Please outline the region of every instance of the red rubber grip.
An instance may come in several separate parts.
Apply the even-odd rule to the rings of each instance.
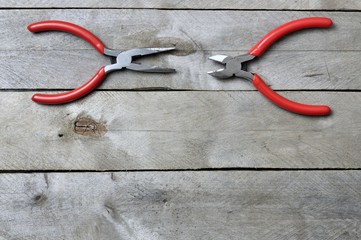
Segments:
[[[253,84],[257,89],[260,92],[267,98],[272,102],[278,106],[291,112],[292,112],[303,115],[315,115],[317,116],[328,115],[331,113],[331,109],[327,106],[321,105],[309,105],[297,103],[287,99],[279,95],[266,85],[264,81],[256,74],[254,74]]]
[[[279,39],[288,34],[300,30],[310,28],[323,28],[330,27],[333,23],[331,19],[322,17],[313,17],[309,18],[304,18],[292,21],[291,21],[276,28],[266,35],[255,45],[251,49],[248,53],[254,56],[258,56],[262,55],[264,51],[265,51],[275,42]]]
[[[103,66],[98,71],[90,80],[80,87],[68,92],[57,94],[34,94],[32,98],[33,101],[38,103],[45,104],[60,104],[70,102],[78,99],[83,97],[88,94],[100,84],[103,80],[106,74]]]
[[[70,33],[82,38],[88,42],[96,49],[102,54],[104,54],[104,44],[93,34],[87,30],[79,26],[72,23],[61,21],[53,20],[49,20],[47,21],[43,21],[34,23],[29,25],[28,28],[29,31],[33,32],[52,31],[50,30],[58,31],[62,31]]]

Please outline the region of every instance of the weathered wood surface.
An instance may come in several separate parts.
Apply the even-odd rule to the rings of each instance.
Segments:
[[[327,30],[309,30],[290,35],[276,45],[258,61],[250,65],[250,70],[259,72],[274,89],[360,89],[361,85],[359,78],[361,60],[358,61],[361,48],[361,31],[357,19],[361,20],[361,13],[322,12],[318,13],[296,12],[254,12],[214,11],[181,11],[131,10],[56,10],[2,11],[3,18],[9,20],[0,22],[0,27],[3,31],[0,48],[0,89],[27,88],[70,89],[78,86],[88,80],[101,65],[109,64],[108,59],[99,54],[85,41],[65,33],[54,33],[32,34],[26,30],[26,26],[31,22],[47,19],[61,19],[74,22],[90,29],[111,48],[130,48],[142,46],[176,46],[179,50],[169,54],[155,55],[150,58],[142,59],[142,62],[177,68],[177,74],[144,74],[127,71],[112,74],[100,88],[109,89],[163,88],[197,90],[223,90],[254,89],[249,84],[239,80],[221,81],[210,76],[205,72],[223,67],[207,59],[210,55],[222,53],[232,55],[237,55],[243,53],[259,40],[262,36],[275,27],[292,19],[314,15],[330,16],[335,22],[335,27]],[[276,19],[271,21],[266,19]]]
[[[264,80],[276,90],[305,90],[309,89],[348,90],[361,90],[361,64],[359,60],[361,52],[341,51],[325,51],[319,52],[295,51],[273,51],[265,55],[254,63],[249,65],[249,70],[260,74]],[[78,87],[87,81],[96,71],[101,66],[109,63],[105,57],[100,56],[96,51],[88,50],[62,51],[56,50],[54,51],[0,51],[0,88],[5,89],[70,89]],[[154,58],[153,64],[177,68],[177,74],[147,74],[130,71],[115,72],[108,76],[99,89],[151,89],[200,90],[255,90],[254,86],[248,82],[238,78],[223,80],[217,79],[207,74],[207,71],[213,70],[223,67],[207,59],[211,55],[221,53],[219,52],[199,51],[187,57],[162,55]],[[237,52],[223,51],[222,53],[237,55]],[[150,63],[150,61],[145,60],[141,62]]]
[[[139,0],[124,0],[120,1],[114,0],[104,0],[100,1],[92,0],[83,1],[73,0],[39,0],[35,1],[17,0],[0,0],[0,7],[3,8],[142,8],[181,9],[271,9],[288,9],[321,10],[361,10],[361,3],[357,0],[310,0],[306,1],[298,0],[291,1],[283,0],[260,0],[256,1],[238,0],[219,0],[213,1],[201,0],[197,1],[187,0],[183,1],[167,0],[149,0],[145,1]]]
[[[30,1],[0,0],[0,165],[0,170],[20,171],[117,170],[144,170],[137,172],[0,174],[0,239],[260,239],[361,239],[360,209],[361,171],[283,171],[279,169],[361,168],[360,94],[361,2],[356,0],[342,1],[308,0],[283,1],[267,0],[166,1],[162,0],[138,1],[94,0],[80,1],[70,0]],[[223,53],[237,55],[245,52],[271,29],[291,20],[310,16],[324,16],[332,18],[336,26],[326,30],[308,30],[293,34],[278,43],[248,69],[258,72],[276,90],[356,90],[355,92],[281,91],[282,95],[301,102],[329,104],[334,114],[325,118],[313,118],[294,115],[275,107],[255,91],[116,91],[130,89],[221,90],[253,90],[249,83],[236,79],[222,82],[209,76],[205,72],[221,67],[207,59],[210,55]],[[63,33],[32,34],[25,29],[29,23],[47,19],[57,19],[74,22],[94,32],[108,47],[124,49],[147,46],[176,46],[178,51],[145,59],[141,61],[177,68],[177,74],[165,75],[124,72],[112,73],[100,88],[108,91],[98,91],[75,103],[59,106],[42,106],[29,101],[35,89],[71,89],[86,81],[101,65],[108,64],[108,60],[79,38]],[[211,168],[277,168],[277,171],[212,171]],[[351,10],[351,12],[329,11],[267,11],[272,9],[317,10]],[[151,169],[157,170],[172,169],[176,171],[145,171]],[[191,171],[202,167],[209,171]],[[240,9],[263,11],[233,11]]]
[[[190,52],[195,50],[230,51],[247,51],[267,33],[279,25],[298,18],[316,16],[330,17],[335,23],[333,27],[325,29],[311,29],[293,34],[286,37],[275,45],[271,50],[310,51],[322,51],[326,50],[339,51],[350,51],[361,50],[361,31],[359,25],[361,12],[311,12],[289,11],[268,11],[264,12],[246,11],[195,11],[183,10],[179,11],[134,9],[104,9],[90,10],[86,9],[58,10],[1,10],[1,16],[8,20],[0,22],[3,33],[1,40],[5,43],[1,45],[0,50],[66,50],[93,49],[88,43],[81,39],[66,33],[54,32],[38,34],[32,34],[25,28],[31,23],[42,20],[53,19],[59,19],[76,23],[90,30],[101,39],[109,48],[121,48],[125,49],[144,46],[150,46],[179,45],[181,50],[186,50]]]
[[[276,107],[261,96],[257,91],[241,92],[237,91],[215,92],[206,91],[156,92],[132,92],[98,91],[77,102],[61,106],[46,106],[33,103],[30,99],[33,92],[0,92],[0,119],[1,124],[0,153],[0,168],[9,170],[24,169],[32,170],[41,169],[121,170],[132,169],[186,169],[236,167],[259,168],[361,168],[360,154],[361,146],[361,135],[360,128],[361,110],[358,106],[361,101],[361,94],[357,92],[281,92],[281,94],[293,100],[316,104],[329,104],[333,110],[333,115],[326,117],[305,117],[289,113]],[[105,126],[107,132],[100,131],[95,122],[85,125],[80,122],[76,134],[73,127],[77,119],[87,117]]]
[[[222,171],[218,172],[162,172],[82,173],[0,174],[0,220],[1,224],[0,237],[4,239],[87,239],[158,239],[265,239],[269,240],[298,239],[340,239],[355,240],[361,238],[361,196],[361,173],[357,171],[296,171],[287,172]]]

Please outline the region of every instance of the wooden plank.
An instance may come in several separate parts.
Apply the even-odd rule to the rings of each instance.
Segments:
[[[361,13],[351,13],[325,12],[318,14],[303,12],[254,12],[214,11],[177,11],[131,10],[73,10],[69,11],[59,10],[26,10],[2,11],[4,18],[9,20],[0,22],[0,28],[4,30],[0,48],[0,69],[3,73],[0,77],[0,89],[15,88],[25,89],[42,88],[73,88],[86,81],[101,65],[108,64],[108,59],[101,56],[82,40],[65,33],[47,33],[34,35],[25,30],[25,26],[32,22],[45,19],[62,19],[72,21],[88,28],[112,47],[130,48],[141,46],[176,46],[179,51],[141,60],[147,63],[174,67],[179,71],[174,75],[142,74],[131,72],[113,73],[101,88],[108,89],[170,88],[175,89],[210,90],[225,90],[254,89],[248,84],[238,80],[230,81],[220,81],[206,74],[207,71],[215,69],[220,66],[207,59],[212,54],[223,54],[237,55],[245,52],[267,32],[280,24],[293,19],[313,15],[323,15],[331,17],[335,22],[335,27],[328,30],[310,30],[294,34],[277,44],[256,63],[250,66],[250,70],[259,72],[275,89],[360,89],[359,72],[360,67],[359,54],[361,47],[361,32],[356,20],[361,18]],[[89,21],[95,17],[98,21]]]
[[[13,170],[59,170],[77,169],[88,170],[166,169],[231,168],[235,167],[256,168],[361,168],[359,157],[361,146],[360,122],[361,111],[358,106],[361,101],[361,94],[357,92],[282,92],[281,94],[296,101],[317,104],[329,104],[333,110],[333,115],[326,117],[306,117],[292,114],[278,108],[266,100],[256,91],[246,92],[230,91],[226,92],[192,91],[170,92],[97,92],[77,102],[61,106],[50,106],[38,105],[30,100],[32,92],[0,92],[1,131],[0,146],[0,169]]]
[[[289,90],[305,89],[361,90],[361,82],[359,78],[361,66],[360,52],[342,51],[271,51],[248,67],[249,71],[259,73],[267,83],[277,90],[284,89]],[[75,88],[86,82],[100,66],[110,64],[106,58],[101,56],[94,50],[58,51],[0,51],[0,71],[2,75],[0,79],[0,89],[70,89]],[[244,80],[236,79],[219,80],[207,74],[208,71],[217,69],[223,66],[208,60],[208,57],[221,52],[198,51],[188,56],[166,55],[143,60],[144,63],[173,67],[177,69],[177,74],[147,74],[130,71],[115,72],[108,76],[106,81],[98,88],[105,89],[150,89],[211,90],[250,90],[254,89],[253,85]],[[223,53],[230,55],[238,55],[239,52],[224,51]]]
[[[5,239],[156,239],[265,239],[269,240],[290,239],[358,239],[361,233],[360,214],[360,188],[361,175],[360,171],[281,171],[271,172],[248,171],[222,171],[218,172],[154,172],[88,173],[0,174],[0,219],[1,225],[0,236]]]
[[[286,22],[303,17],[320,16],[330,17],[335,23],[335,27],[328,29],[317,29],[298,32],[289,36],[274,46],[273,50],[311,51],[321,50],[361,51],[361,30],[359,26],[361,19],[361,12],[338,12],[262,11],[185,11],[134,9],[104,9],[90,10],[86,9],[58,10],[45,9],[47,10],[0,10],[1,17],[7,21],[0,21],[0,27],[2,34],[0,50],[56,50],[93,49],[90,45],[83,40],[65,33],[54,33],[32,34],[26,30],[26,26],[33,22],[48,19],[59,19],[73,22],[90,30],[101,39],[108,47],[125,49],[137,47],[154,46],[178,46],[189,53],[195,50],[226,51],[247,51],[268,32]]]
[[[174,9],[272,9],[287,9],[320,10],[361,10],[361,3],[356,0],[339,1],[333,0],[310,0],[306,1],[298,0],[293,1],[265,0],[252,1],[240,0],[224,0],[208,1],[204,0],[196,1],[189,0],[179,1],[153,0],[144,1],[136,0],[122,0],[124,1],[108,0],[99,1],[93,0],[84,1],[68,0],[63,1],[57,0],[52,0],[48,1],[42,0],[35,1],[15,0],[0,0],[0,6],[3,8],[146,8],[153,9],[151,8]]]

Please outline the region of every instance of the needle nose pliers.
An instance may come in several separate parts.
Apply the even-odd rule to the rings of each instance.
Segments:
[[[291,101],[279,95],[266,85],[259,75],[246,71],[244,63],[252,60],[256,57],[260,57],[273,43],[282,37],[292,32],[308,28],[324,28],[329,27],[333,24],[331,19],[320,17],[313,17],[309,18],[305,18],[292,21],[282,25],[276,28],[266,35],[255,45],[248,51],[248,54],[241,55],[234,57],[223,55],[215,55],[210,57],[211,60],[225,64],[225,68],[214,71],[208,72],[212,76],[220,78],[229,78],[235,76],[251,81],[256,88],[261,93],[272,102],[282,108],[295,113],[303,115],[327,115],[331,113],[331,109],[327,106],[321,105],[307,105]]]
[[[133,62],[132,63],[133,57],[148,55],[168,51],[176,49],[172,47],[168,48],[137,48],[125,51],[110,49],[106,48],[104,44],[93,34],[89,31],[79,26],[72,23],[62,21],[51,20],[47,21],[43,21],[34,23],[28,26],[28,30],[35,33],[38,32],[54,30],[55,31],[61,31],[70,33],[82,38],[88,42],[100,53],[110,57],[116,58],[116,63],[101,67],[91,79],[83,85],[71,91],[57,94],[37,94],[33,95],[32,100],[39,103],[46,104],[60,104],[73,101],[85,96],[95,89],[104,79],[107,74],[116,70],[127,69],[140,72],[163,73],[170,73],[175,72],[175,69],[169,68],[163,68],[156,66],[149,66]]]

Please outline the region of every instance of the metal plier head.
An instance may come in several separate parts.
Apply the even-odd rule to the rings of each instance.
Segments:
[[[104,55],[110,56],[112,57],[116,57],[116,63],[106,66],[105,67],[105,72],[109,72],[117,70],[120,70],[124,68],[135,71],[143,72],[166,73],[171,73],[176,71],[172,68],[165,68],[157,66],[152,66],[144,64],[138,63],[133,62],[133,58],[148,55],[174,50],[174,47],[170,47],[168,48],[137,48],[124,51],[120,51],[104,48]]]
[[[243,54],[245,55],[240,55],[235,57],[231,57],[226,55],[215,55],[208,58],[212,60],[220,63],[225,64],[225,67],[217,70],[208,72],[208,74],[209,74],[215,77],[222,78],[222,79],[229,78],[234,76],[244,78],[251,81],[253,80],[253,74],[244,70],[243,67],[243,63],[244,63],[251,60],[255,58],[255,56],[248,54]]]

